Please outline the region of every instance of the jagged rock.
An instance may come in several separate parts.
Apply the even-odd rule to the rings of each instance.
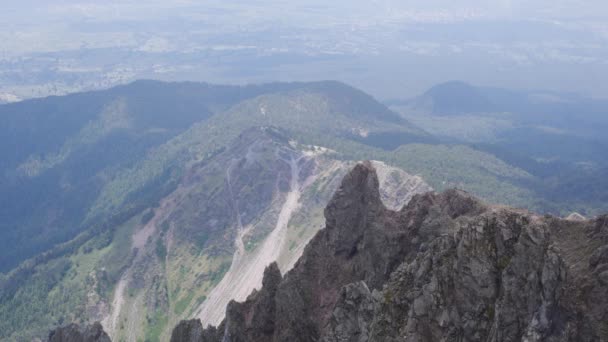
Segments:
[[[377,176],[371,164],[363,163],[356,166],[346,177],[325,210],[326,227],[314,237],[293,269],[282,278],[272,266],[266,270],[264,285],[243,303],[231,302],[225,320],[225,332],[212,341],[322,341],[326,342],[363,341],[608,341],[608,217],[603,216],[594,220],[574,221],[539,216],[520,210],[485,204],[464,192],[456,190],[414,196],[410,203],[398,212],[386,209],[380,199]]]
[[[48,341],[51,342],[109,342],[111,341],[108,335],[104,332],[103,328],[99,322],[82,328],[76,324],[71,324],[52,331],[49,335]]]
[[[175,341],[186,342],[196,342],[202,340],[203,331],[203,327],[200,320],[189,320],[187,321],[181,321],[174,329],[171,336],[171,342],[177,342]]]
[[[275,320],[276,314],[275,297],[278,286],[282,279],[277,263],[273,263],[265,269],[264,273],[262,289],[250,295],[244,303],[238,303],[232,300],[229,304],[227,310],[227,318],[225,321],[225,332],[224,337],[229,341],[237,341],[241,340],[261,342],[270,340],[275,330]]]
[[[210,342],[220,340],[223,331],[222,327],[217,328],[213,327],[209,327],[204,330],[200,320],[194,318],[193,320],[181,321],[173,330],[170,341],[173,342]]]

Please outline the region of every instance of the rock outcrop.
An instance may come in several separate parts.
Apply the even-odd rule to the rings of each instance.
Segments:
[[[49,334],[48,342],[109,342],[111,341],[108,335],[104,331],[100,323],[95,323],[91,325],[82,327],[76,324],[72,324],[58,328]]]
[[[191,342],[209,342],[221,340],[222,325],[218,328],[210,327],[204,331],[200,320],[196,319],[192,320],[182,321],[173,330],[170,341]]]
[[[582,221],[569,221],[499,206],[486,205],[464,192],[455,190],[417,195],[400,211],[387,210],[380,199],[377,176],[371,164],[364,163],[356,166],[347,176],[325,210],[326,227],[313,238],[292,270],[282,277],[275,264],[265,271],[263,287],[249,296],[244,303],[230,302],[224,322],[220,327],[200,331],[200,324],[183,322],[174,332],[172,342],[195,341],[489,341],[608,341],[608,217]]]

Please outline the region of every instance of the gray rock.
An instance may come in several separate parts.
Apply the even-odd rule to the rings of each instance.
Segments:
[[[375,301],[369,289],[365,283],[361,281],[344,286],[340,292],[340,296],[333,312],[327,328],[327,332],[321,341],[325,342],[361,342],[369,340],[369,329],[374,317]]]
[[[171,338],[170,342],[174,342],[178,341],[183,342],[197,342],[202,340],[203,331],[203,327],[200,320],[188,320],[186,321],[182,321],[176,326],[172,332]]]
[[[275,331],[276,313],[276,304],[275,299],[278,286],[282,279],[277,263],[273,263],[265,269],[264,273],[262,289],[250,295],[244,303],[238,303],[234,301],[229,303],[226,315],[224,334],[224,341],[269,341]]]
[[[97,322],[90,326],[82,327],[76,324],[71,324],[52,331],[49,335],[48,341],[51,342],[109,342],[111,341],[108,335],[103,330],[101,324]]]
[[[190,320],[181,321],[174,329],[172,333],[170,341],[173,342],[207,342],[216,341],[221,338],[220,328],[210,327],[204,331],[200,320],[194,319]]]

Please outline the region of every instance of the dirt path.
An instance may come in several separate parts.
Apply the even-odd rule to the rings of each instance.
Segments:
[[[211,291],[206,300],[199,308],[196,315],[202,321],[203,326],[220,324],[225,315],[225,309],[230,300],[242,301],[256,288],[261,288],[263,272],[267,265],[278,259],[280,251],[286,242],[287,227],[292,214],[298,207],[301,194],[298,163],[300,159],[296,159],[292,156],[290,160],[283,160],[290,165],[291,172],[290,189],[280,210],[275,227],[262,244],[252,254],[245,257],[242,239],[245,231],[240,225],[240,231],[235,242],[237,249],[230,268],[218,285]]]

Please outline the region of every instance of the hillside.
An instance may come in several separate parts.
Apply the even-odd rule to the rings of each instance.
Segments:
[[[141,81],[103,91],[27,101],[0,106],[0,152],[3,158],[0,168],[0,192],[4,194],[0,200],[0,271],[6,271],[25,259],[44,251],[55,244],[67,241],[98,219],[98,213],[91,207],[106,183],[116,177],[117,171],[145,157],[147,153],[183,132],[196,122],[203,120],[243,99],[257,96],[261,93],[289,88],[289,85],[276,85],[244,87],[230,87],[191,83],[167,84],[150,81]]]
[[[121,171],[132,168],[139,161],[146,159],[153,150],[166,144],[196,123],[202,122],[245,100],[268,94],[276,97],[285,92],[299,92],[303,94],[320,94],[309,105],[323,104],[324,115],[337,113],[345,120],[368,122],[377,120],[389,127],[401,131],[408,123],[364,93],[336,82],[273,84],[258,86],[219,86],[196,83],[165,83],[150,81],[139,81],[131,84],[102,91],[41,99],[0,106],[0,137],[3,160],[0,166],[0,192],[5,194],[0,201],[0,235],[0,271],[7,271],[22,261],[48,249],[58,243],[65,242],[84,230],[94,222],[107,217],[108,213],[98,211],[99,196],[107,196],[104,192],[110,183],[121,177]],[[234,123],[241,128],[255,125],[256,120],[243,119],[244,123]],[[138,194],[136,199],[142,203],[146,194]],[[351,134],[365,125],[339,134]],[[336,126],[327,125],[334,135]],[[223,121],[222,124],[230,125],[232,121]]]

